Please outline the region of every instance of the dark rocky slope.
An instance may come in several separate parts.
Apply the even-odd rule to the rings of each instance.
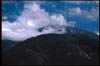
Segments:
[[[21,42],[16,41],[6,40],[2,40],[2,53],[3,53],[13,47],[20,43]]]
[[[78,28],[74,27],[67,26],[65,29],[65,33],[62,34],[86,34],[92,38],[98,40],[99,39],[98,35],[97,35],[94,33],[83,30]],[[6,40],[2,40],[2,52],[5,53],[5,51],[9,50],[18,44],[21,44],[19,43],[24,41],[18,41]],[[66,26],[50,26],[53,28],[57,29],[59,33],[61,30],[61,32],[63,31],[61,29]],[[39,29],[39,32],[42,32],[44,28],[45,30],[46,28],[47,27],[43,27]],[[58,28],[59,28],[59,29],[58,30]]]
[[[35,38],[31,38],[25,41],[13,48],[8,51],[4,54],[3,55],[3,65],[51,65],[55,64],[54,65],[58,64],[63,65],[98,65],[99,63],[99,41],[92,38],[86,34],[64,34],[60,35],[56,34],[48,34],[46,35],[42,35]]]

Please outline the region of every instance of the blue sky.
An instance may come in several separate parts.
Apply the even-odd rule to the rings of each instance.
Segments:
[[[47,11],[52,14],[53,13],[57,11],[57,13],[61,13],[65,16],[68,21],[73,21],[71,20],[76,21],[77,24],[75,26],[81,29],[84,29],[90,32],[94,32],[95,30],[99,31],[99,19],[97,19],[93,21],[93,20],[78,16],[77,15],[73,16],[70,17],[68,14],[63,14],[64,10],[66,13],[66,9],[76,8],[77,7],[82,9],[80,10],[87,10],[88,12],[91,11],[92,8],[98,9],[97,8],[100,6],[96,3],[94,3],[90,1],[91,2],[87,4],[87,3],[76,4],[74,3],[75,4],[71,3],[65,3],[68,1],[64,2],[54,1],[52,2],[48,2],[47,5],[43,4],[42,3],[41,8],[46,8],[46,12]],[[99,10],[97,10],[98,14],[97,13],[97,17],[99,17]],[[52,7],[50,6],[55,5],[56,5],[55,9]],[[94,13],[96,12],[91,12]],[[86,0],[85,2],[87,2]],[[59,11],[60,10],[62,11]]]
[[[50,33],[60,33],[58,32],[57,31],[57,29],[62,29],[62,31],[61,33],[64,33],[64,27],[61,26],[70,26],[75,27],[92,32],[98,34],[99,34],[99,5],[98,1],[36,1],[32,2],[12,1],[6,1],[2,2],[2,26],[3,24],[2,31],[3,39],[12,39],[16,40],[21,39],[19,40],[24,40],[31,37],[34,37],[41,34]],[[45,27],[44,31],[41,33],[40,34],[37,30],[41,28],[41,27]],[[29,32],[26,32],[25,35],[24,35],[20,37],[15,37],[17,36],[21,36],[19,35],[25,31],[23,30],[29,30]],[[47,25],[57,25],[61,28],[57,28],[55,29]],[[11,36],[12,35],[14,36]]]

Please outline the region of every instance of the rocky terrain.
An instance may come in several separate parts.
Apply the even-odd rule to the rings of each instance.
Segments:
[[[3,60],[3,65],[59,65],[57,64],[62,65],[98,65],[99,63],[99,41],[93,38],[92,38],[87,34],[44,34],[46,35],[42,35],[34,38],[31,38],[23,42],[22,42],[16,46],[12,48],[4,53],[2,58]]]

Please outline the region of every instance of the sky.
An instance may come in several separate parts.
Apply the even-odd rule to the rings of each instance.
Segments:
[[[99,2],[97,1],[2,1],[2,39],[5,40],[5,39],[15,41],[23,41],[29,38],[38,36],[39,35],[45,34],[52,33],[62,34],[66,32],[65,28],[68,26],[72,27],[76,27],[80,29],[95,33],[95,34],[99,35]],[[43,29],[42,30],[42,31],[39,30]]]

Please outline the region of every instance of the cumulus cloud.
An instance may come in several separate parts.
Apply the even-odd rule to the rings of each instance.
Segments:
[[[81,9],[78,7],[74,8],[69,8],[68,11],[69,11],[68,15],[72,16],[77,15],[81,15]]]
[[[83,11],[84,16],[88,18],[89,19],[90,19],[94,21],[99,21],[99,8],[93,8],[89,11],[85,11],[87,10]]]
[[[67,8],[66,10],[66,14],[69,14],[66,16],[71,16],[71,17],[75,16],[79,16],[83,18],[83,17],[87,19],[91,20],[95,22],[99,21],[99,1],[63,1],[67,3],[65,4],[69,3],[78,5],[76,6],[78,7],[71,8]],[[80,7],[83,3],[85,8],[85,4],[88,5],[90,5],[94,8],[89,8],[86,10],[87,9],[83,9]],[[96,8],[95,6],[96,4]],[[86,7],[87,7],[88,6],[86,6]]]
[[[61,14],[55,14],[51,15],[43,9],[41,9],[39,5],[35,3],[31,3],[33,4],[25,4],[23,12],[22,12],[20,17],[19,15],[15,22],[12,23],[8,21],[3,21],[2,24],[2,39],[6,39],[16,41],[22,41],[32,37],[35,37],[42,34],[55,33],[61,34],[66,32],[65,29],[66,26],[72,26],[71,24],[75,25],[73,24],[75,23],[69,22],[71,23],[67,23],[63,15]]]
[[[79,7],[74,7],[76,8],[70,8],[66,10],[69,16],[78,16],[83,17],[89,19],[93,21],[98,21],[99,19],[99,8],[92,8],[89,10],[84,10]]]

